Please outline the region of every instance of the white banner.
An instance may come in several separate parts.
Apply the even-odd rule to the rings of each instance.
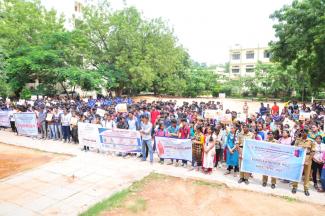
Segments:
[[[97,148],[99,147],[98,142],[99,135],[98,134],[98,129],[99,125],[95,124],[86,123],[78,122],[78,134],[79,144],[82,148],[84,146],[88,146],[91,148]]]
[[[36,114],[34,113],[24,112],[20,112],[22,113],[15,113],[14,115],[15,119],[15,123],[18,133],[18,134],[22,135],[33,136],[37,136],[38,134],[38,129],[37,125]]]
[[[0,126],[5,127],[10,127],[9,111],[0,111]]]
[[[102,151],[121,152],[125,153],[134,152],[141,152],[141,139],[140,132],[138,131],[134,131],[122,129],[118,129],[110,130],[106,128],[98,128],[99,134],[99,138],[100,148]]]
[[[125,103],[121,104],[117,104],[115,108],[116,112],[120,112],[123,113],[128,112],[127,109],[127,104]]]
[[[204,111],[204,118],[209,119],[217,119],[219,117],[220,113],[220,111],[216,110],[212,110],[208,109]]]
[[[185,160],[190,161],[192,161],[192,141],[189,139],[180,139],[165,137],[155,137],[156,144],[159,157],[167,159],[168,158]]]

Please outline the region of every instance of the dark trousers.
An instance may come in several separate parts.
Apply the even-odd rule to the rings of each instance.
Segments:
[[[12,132],[17,132],[16,126],[15,125],[15,121],[10,121],[10,125],[11,125]]]
[[[63,138],[65,142],[68,138],[68,141],[70,141],[70,126],[62,126]]]
[[[215,149],[216,153],[215,167],[219,166],[218,165],[218,163],[221,159],[222,155],[222,149]]]
[[[313,161],[312,162],[312,175],[313,183],[316,184],[317,184],[317,171],[319,174],[320,177],[321,175],[323,164],[319,164]]]
[[[78,128],[77,127],[73,127],[71,130],[71,133],[72,139],[75,144],[78,143]]]
[[[239,172],[239,167],[238,166],[232,167],[234,166],[229,165],[231,166],[228,166],[227,170],[231,171],[234,167],[234,173],[235,172]]]

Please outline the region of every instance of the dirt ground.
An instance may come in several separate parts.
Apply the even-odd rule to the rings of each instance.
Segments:
[[[150,180],[137,192],[130,195],[120,208],[101,214],[107,216],[116,216],[120,215],[127,216],[132,216],[136,215],[145,216],[165,216],[169,215],[178,216],[193,216],[197,215],[212,216],[262,216],[272,216],[276,215],[295,216],[325,216],[325,206],[303,203],[289,198],[266,195],[254,192],[239,190],[233,190],[221,185],[199,181],[191,180],[187,180],[171,177],[166,177],[161,179]]]
[[[22,147],[18,147],[4,144],[0,143],[0,179],[7,177],[11,175],[16,174],[22,171],[34,168],[51,161],[62,160],[70,156],[48,153]]]
[[[207,103],[208,101],[220,102],[223,104],[224,110],[229,109],[232,111],[241,112],[243,112],[243,107],[245,100],[248,104],[249,108],[249,113],[259,112],[260,104],[261,102],[249,100],[250,99],[244,100],[246,99],[235,99],[227,98],[223,99],[215,98],[190,98],[170,97],[164,97],[144,96],[139,96],[134,98],[135,101],[146,100],[149,102],[160,100],[164,101],[168,101],[170,100],[174,101],[176,100],[177,105],[180,106],[182,105],[184,101],[187,102],[191,103],[192,101],[203,102]],[[272,107],[274,101],[267,101],[269,102],[264,102],[265,106],[268,104]],[[280,108],[280,111],[283,107],[285,103],[279,102],[277,102]]]

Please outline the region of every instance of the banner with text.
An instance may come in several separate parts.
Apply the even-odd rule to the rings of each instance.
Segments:
[[[91,148],[97,148],[99,147],[98,142],[98,129],[99,125],[95,124],[78,122],[78,134],[79,144],[82,148],[84,146],[88,146]]]
[[[9,111],[0,111],[0,126],[3,127],[10,127]]]
[[[138,131],[133,131],[129,130],[119,129],[110,130],[106,128],[98,128],[100,149],[103,151],[121,152],[125,153],[136,152],[141,152],[141,139],[140,132]]]
[[[217,119],[220,115],[220,111],[216,110],[212,110],[208,109],[204,111],[204,118],[209,119]]]
[[[34,113],[23,112],[21,113],[16,113],[14,114],[16,129],[17,127],[18,134],[22,135],[31,136],[37,136],[38,134],[38,129],[37,125],[36,114]]]
[[[192,161],[192,141],[189,139],[180,139],[165,137],[155,137],[155,140],[157,147],[158,154],[160,158],[165,158],[165,159],[169,158],[176,159],[180,159],[190,161]]]
[[[299,182],[301,179],[306,153],[304,149],[300,147],[291,146],[274,143],[267,142],[254,140],[245,140],[243,151],[243,158],[241,166],[241,171],[245,172],[254,173],[265,175],[282,179]]]

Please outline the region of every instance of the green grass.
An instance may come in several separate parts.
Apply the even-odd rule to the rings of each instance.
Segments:
[[[101,212],[105,211],[109,211],[115,208],[117,208],[122,207],[124,202],[128,196],[134,194],[139,191],[149,182],[153,180],[164,179],[168,176],[166,176],[161,174],[153,173],[152,173],[147,176],[142,179],[142,180],[134,182],[131,186],[121,191],[114,194],[108,198],[92,206],[87,210],[79,215],[80,216],[96,216],[100,214]],[[145,210],[147,205],[145,200],[141,198],[137,198],[135,202],[126,208],[135,213]]]
[[[281,198],[282,198],[289,202],[295,202],[298,201],[294,198],[287,196],[281,196]]]
[[[202,186],[206,186],[214,188],[223,188],[227,186],[224,184],[216,183],[205,181],[200,180],[196,180],[192,182],[194,183],[192,184]]]

